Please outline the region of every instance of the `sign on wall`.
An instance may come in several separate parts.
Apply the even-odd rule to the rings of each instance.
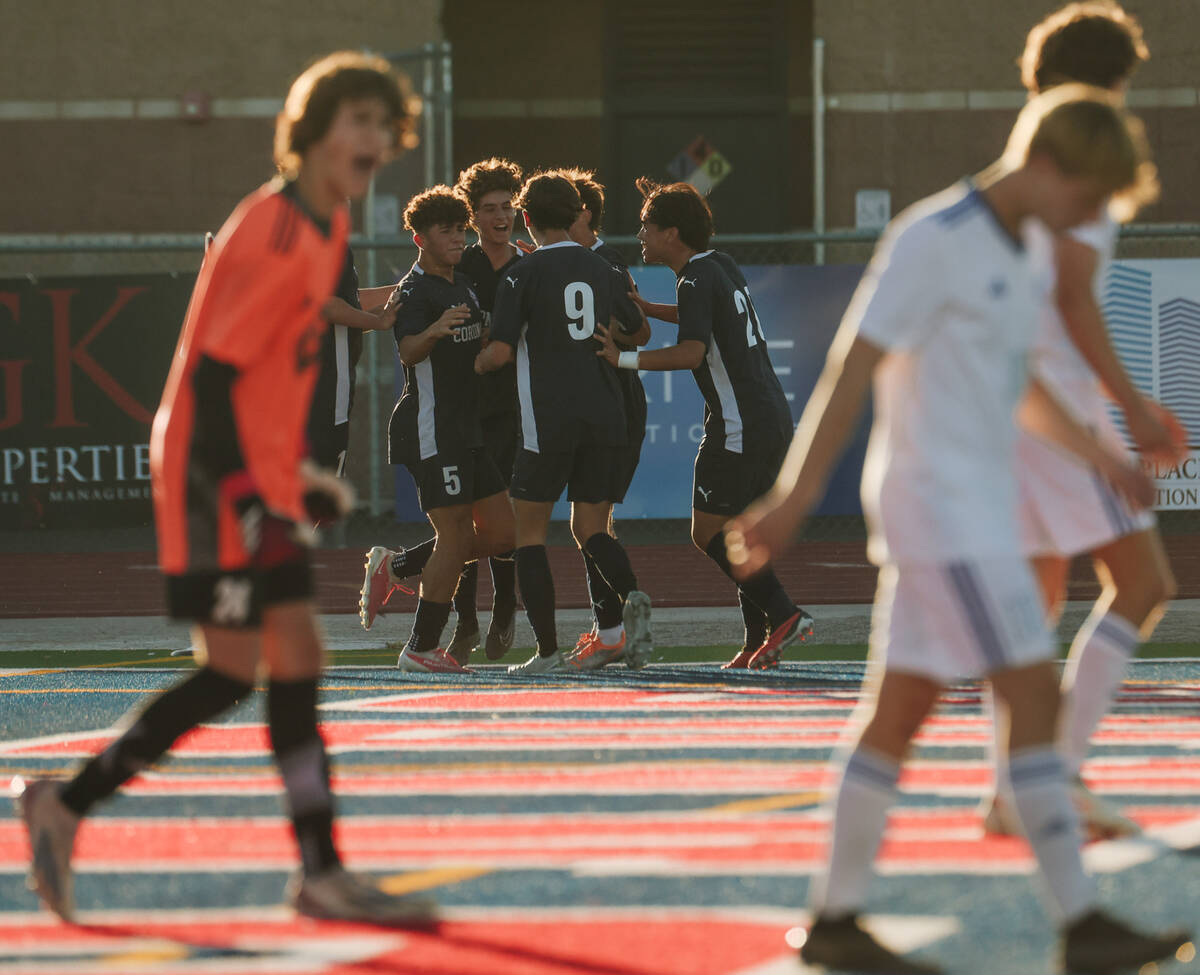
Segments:
[[[8,529],[41,527],[62,528],[142,525],[150,522],[149,433],[194,280],[194,275],[128,275],[122,276],[0,281],[0,527]]]

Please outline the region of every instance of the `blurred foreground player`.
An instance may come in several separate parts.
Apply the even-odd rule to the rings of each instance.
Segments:
[[[1063,711],[1059,745],[1087,836],[1109,838],[1139,832],[1137,824],[1086,787],[1080,773],[1091,737],[1119,691],[1130,659],[1153,631],[1175,591],[1175,582],[1152,510],[1132,510],[1089,468],[1032,433],[1023,433],[1017,447],[1022,543],[1032,563],[1052,626],[1061,614],[1070,562],[1076,555],[1091,553],[1103,590],[1073,641],[1062,679]],[[1037,354],[1040,369],[1070,414],[1120,450],[1123,443],[1109,416],[1105,392],[1120,406],[1133,439],[1146,457],[1171,465],[1187,456],[1186,433],[1175,416],[1137,390],[1113,348],[1098,296],[1116,249],[1117,218],[1106,206],[1098,218],[1057,236],[1033,224],[1032,253],[1055,268],[1050,302],[1040,309]],[[1031,95],[1074,80],[1123,94],[1133,71],[1148,55],[1138,22],[1113,2],[1072,3],[1047,17],[1030,31],[1021,61],[1023,80]],[[985,800],[985,830],[1008,835],[1019,832],[1017,818],[1004,800],[994,795]]]
[[[1054,641],[1045,624],[1034,576],[1019,547],[1014,419],[1078,453],[1107,477],[1118,492],[1144,506],[1154,495],[1146,476],[1076,423],[1040,382],[1026,383],[1038,307],[1037,266],[1022,245],[1022,226],[1034,217],[1056,234],[1095,217],[1113,193],[1136,205],[1157,190],[1142,129],[1099,89],[1066,86],[1030,102],[1017,121],[1002,159],[979,177],[915,204],[889,226],[847,312],[774,491],[729,526],[730,559],[746,573],[785,549],[822,491],[873,383],[875,415],[863,476],[863,505],[870,524],[869,555],[881,567],[870,647],[877,663],[867,721],[848,759],[835,801],[828,866],[810,889],[814,920],[800,953],[806,963],[864,971],[933,972],[939,969],[895,955],[859,925],[875,857],[910,742],[946,683],[986,676],[1003,706],[1008,731],[1005,757],[1011,800],[1034,852],[1053,916],[1060,926],[1062,963],[1068,972],[1115,971],[1168,957],[1186,942],[1186,934],[1143,935],[1099,910],[1097,888],[1082,866],[1080,827],[1055,739],[1059,697]]]
[[[33,851],[31,882],[45,903],[66,920],[75,912],[70,858],[77,826],[91,807],[162,756],[180,735],[227,710],[251,693],[261,663],[267,673],[267,723],[302,861],[288,891],[298,912],[320,917],[398,924],[426,922],[433,916],[429,901],[391,897],[365,878],[345,871],[334,845],[329,765],[316,720],[317,684],[324,652],[311,601],[312,581],[304,537],[313,520],[334,517],[348,505],[344,484],[329,474],[305,474],[303,441],[324,324],[321,314],[343,266],[348,229],[347,198],[362,197],[377,167],[407,139],[413,118],[399,81],[382,59],[341,51],[318,61],[294,82],[276,124],[275,159],[282,176],[244,199],[220,231],[198,278],[152,433],[151,464],[160,565],[166,576],[169,615],[194,621],[200,670],[148,704],[125,733],[66,783],[44,780],[26,783],[16,799]]]

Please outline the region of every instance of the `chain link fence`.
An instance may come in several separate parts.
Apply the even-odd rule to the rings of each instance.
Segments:
[[[60,277],[167,274],[185,279],[196,273],[203,251],[203,234],[188,235],[115,235],[88,238],[0,237],[0,278],[38,282]],[[360,510],[341,537],[349,545],[393,527],[390,515],[395,482],[382,448],[396,391],[391,335],[368,332],[358,372],[355,415],[348,458],[348,474],[362,496]],[[832,231],[820,236],[805,232],[770,235],[717,235],[712,242],[743,265],[810,264],[864,264],[869,259],[877,236],[873,231]],[[1200,258],[1200,225],[1159,225],[1125,227],[1118,246],[1117,259]],[[409,238],[357,239],[353,242],[362,286],[378,286],[395,282],[405,274],[418,255]],[[679,520],[622,520],[620,533],[630,542],[687,541],[687,525]],[[804,536],[811,539],[852,540],[866,537],[861,517],[829,515],[810,522]],[[1200,533],[1200,511],[1164,511],[1158,516],[1164,533]],[[633,236],[605,236],[633,268],[642,264],[639,243]],[[423,524],[410,527],[415,539],[428,531]],[[161,328],[178,330],[179,322],[161,322]]]

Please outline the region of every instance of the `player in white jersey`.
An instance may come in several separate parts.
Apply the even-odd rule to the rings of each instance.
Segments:
[[[1168,956],[1186,941],[1186,935],[1143,936],[1098,910],[1096,888],[1081,866],[1079,825],[1054,740],[1059,694],[1054,652],[1032,573],[1017,544],[1014,417],[1084,455],[1124,494],[1147,503],[1152,484],[1137,468],[1111,453],[1061,409],[1041,382],[1026,383],[1026,361],[1034,339],[1035,271],[1021,242],[1021,227],[1032,216],[1059,231],[1094,217],[1110,192],[1142,199],[1156,185],[1141,128],[1095,88],[1066,86],[1032,101],[1019,117],[1003,158],[973,185],[955,187],[910,208],[891,225],[852,301],[773,492],[730,525],[728,552],[746,574],[787,548],[807,511],[817,502],[873,382],[875,415],[863,478],[863,503],[870,527],[869,554],[881,567],[872,628],[873,668],[867,722],[852,750],[836,797],[829,868],[812,886],[814,920],[800,955],[806,963],[868,971],[929,972],[938,968],[898,957],[859,925],[875,855],[909,744],[945,684],[962,678],[987,677],[1004,707],[1009,732],[1005,757],[1015,805],[1062,929],[1064,963],[1068,971],[1121,968]]]
[[[1155,627],[1176,587],[1151,510],[1131,510],[1091,469],[1032,434],[1022,434],[1017,448],[1023,550],[1032,561],[1050,621],[1058,619],[1072,557],[1091,552],[1104,590],[1074,640],[1063,677],[1064,711],[1059,743],[1089,837],[1108,837],[1136,832],[1138,826],[1087,790],[1079,776],[1091,736],[1120,688],[1128,661]],[[1100,218],[1058,236],[1036,223],[1032,228],[1031,257],[1055,271],[1038,318],[1036,353],[1040,372],[1072,415],[1117,450],[1124,448],[1108,412],[1105,390],[1121,408],[1134,441],[1147,457],[1174,463],[1186,452],[1186,433],[1171,413],[1144,396],[1131,381],[1111,345],[1097,294],[1115,251],[1118,224],[1107,208]],[[1062,82],[1081,81],[1119,93],[1147,53],[1137,21],[1114,3],[1073,3],[1048,16],[1030,31],[1022,59],[1023,82],[1033,94]],[[1015,818],[1003,802],[988,796],[984,823],[988,832],[1017,833]]]

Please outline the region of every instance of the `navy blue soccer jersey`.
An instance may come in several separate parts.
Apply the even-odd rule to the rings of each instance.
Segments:
[[[619,447],[626,442],[625,418],[616,370],[596,354],[600,346],[594,335],[596,322],[607,325],[614,317],[631,331],[640,319],[627,294],[623,276],[604,259],[573,242],[565,241],[541,247],[509,268],[498,286],[492,318],[491,339],[512,345],[515,350],[523,448],[535,453],[572,451],[580,442]]]
[[[497,287],[504,275],[522,256],[519,251],[499,269],[494,268],[490,259],[479,244],[475,243],[466,247],[457,269],[471,281],[480,305],[485,314],[485,324],[489,322]],[[516,412],[517,404],[515,369],[511,364],[481,377],[480,385],[480,409],[483,417]]]
[[[679,273],[676,287],[680,342],[691,339],[704,343],[707,355],[693,373],[705,401],[704,438],[734,453],[755,453],[770,449],[792,436],[793,426],[786,397],[768,355],[767,344],[743,275],[733,259],[720,251],[711,250],[694,255]]]
[[[426,459],[449,447],[478,447],[482,442],[479,415],[479,386],[473,363],[480,350],[484,316],[474,291],[466,277],[456,272],[452,282],[438,275],[426,274],[416,263],[398,286],[401,304],[392,330],[397,344],[407,336],[420,334],[448,309],[465,303],[471,311],[470,318],[451,335],[437,341],[427,359],[405,368],[405,386],[393,412],[390,437],[392,462],[399,462],[404,457]]]

